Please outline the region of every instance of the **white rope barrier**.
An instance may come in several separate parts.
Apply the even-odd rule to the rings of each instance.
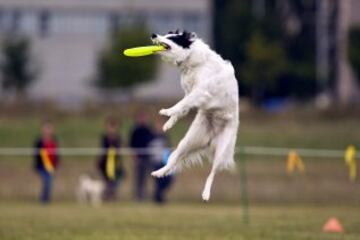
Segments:
[[[57,148],[56,153],[61,155],[64,156],[84,156],[99,155],[103,153],[105,153],[103,148],[98,148],[92,147],[94,148]],[[27,156],[32,155],[36,153],[36,149],[34,148],[0,148],[0,156]],[[147,154],[152,153],[155,151],[152,149],[147,148],[139,149],[125,148],[121,148],[117,150],[120,155],[131,155],[135,153],[135,152],[139,154]]]
[[[251,146],[244,146],[236,149],[236,153],[242,152],[247,155],[270,156],[287,156],[291,150],[296,150],[299,155],[304,157],[323,158],[344,158],[345,150],[316,149],[294,148],[281,148],[273,147]],[[58,148],[56,152],[62,156],[88,156],[99,155],[104,153],[104,149],[100,148]],[[34,154],[36,150],[33,148],[20,148],[0,147],[0,156],[30,156]],[[133,155],[134,153],[141,154],[152,154],[158,149],[142,148],[135,149],[131,148],[124,148],[126,147],[118,149],[118,153],[121,155]],[[360,159],[360,152],[355,156]]]

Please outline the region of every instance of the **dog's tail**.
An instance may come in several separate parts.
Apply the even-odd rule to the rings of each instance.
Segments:
[[[207,146],[202,148],[187,154],[187,155],[178,160],[171,173],[176,173],[180,172],[184,169],[189,168],[193,166],[201,166],[206,159],[212,164],[214,160],[215,147],[210,144]],[[227,170],[234,171],[236,170],[236,166],[234,158],[237,134],[235,133],[227,139],[227,141],[220,143],[225,145],[225,150],[223,156],[219,158],[216,164],[218,170]]]
[[[195,166],[202,166],[203,162],[207,159],[210,160],[212,154],[211,153],[211,148],[207,146],[196,151],[194,151],[188,154],[182,158],[178,161],[173,169],[172,173],[178,173],[182,171],[184,169],[189,168]]]
[[[185,157],[184,157],[178,161],[177,162],[171,173],[178,173],[182,171],[184,169],[190,168],[194,166],[202,166],[204,161],[208,160],[211,163],[213,163],[213,158],[214,154],[211,152],[214,151],[209,148],[211,147],[207,147],[200,150],[191,153]],[[232,172],[236,170],[236,165],[235,163],[233,154],[229,153],[227,157],[224,157],[222,162],[218,164],[218,169],[221,170],[228,170],[232,171]]]
[[[224,144],[225,149],[223,155],[219,158],[217,160],[218,162],[216,163],[218,171],[219,170],[226,170],[235,171],[236,167],[234,156],[235,155],[236,139],[236,133],[235,133],[231,136],[230,136],[228,140],[222,143],[223,144]],[[211,161],[214,159],[210,159]]]

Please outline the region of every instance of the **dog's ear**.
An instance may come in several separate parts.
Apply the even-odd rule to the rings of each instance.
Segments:
[[[175,32],[175,34],[179,34],[180,32],[180,30],[178,28]]]
[[[197,38],[197,34],[195,32],[191,32],[190,34],[190,38],[188,39],[192,40],[195,40]]]
[[[194,32],[192,32],[184,31],[182,34],[185,38],[191,41],[195,40],[197,37],[196,33]]]
[[[169,31],[168,34],[173,34],[174,32],[173,31]]]
[[[189,32],[185,30],[182,34],[182,36],[189,40],[191,36],[190,37],[190,32]]]

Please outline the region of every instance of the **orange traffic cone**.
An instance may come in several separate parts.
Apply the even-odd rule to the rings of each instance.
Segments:
[[[341,224],[337,218],[333,217],[331,219],[330,217],[323,227],[323,232],[325,232],[340,233],[344,232],[344,230]]]

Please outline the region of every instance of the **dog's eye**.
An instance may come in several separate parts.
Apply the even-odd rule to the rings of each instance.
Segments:
[[[185,35],[184,34],[180,35],[170,36],[167,38],[176,44],[182,47],[183,48],[189,48],[192,43],[192,41]]]

